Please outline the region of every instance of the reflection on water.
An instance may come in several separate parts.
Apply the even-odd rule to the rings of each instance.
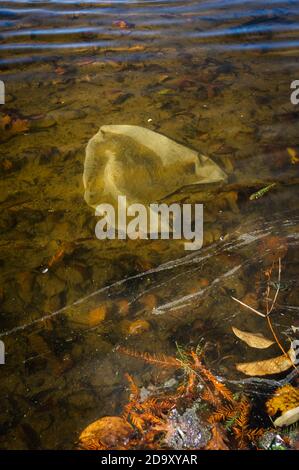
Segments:
[[[100,416],[118,413],[127,397],[124,373],[131,372],[143,386],[163,384],[171,372],[165,373],[120,355],[114,348],[120,344],[154,352],[175,353],[175,341],[187,347],[201,343],[207,344],[207,363],[217,374],[239,386],[244,377],[235,370],[235,363],[260,358],[260,352],[247,349],[232,335],[231,326],[269,334],[260,318],[245,311],[232,301],[231,296],[253,299],[259,306],[264,288],[260,273],[271,265],[277,247],[272,240],[281,240],[287,248],[282,261],[282,285],[273,321],[285,344],[298,314],[298,188],[298,108],[290,103],[290,83],[298,78],[298,2],[273,0],[269,6],[260,1],[78,1],[62,1],[3,1],[0,8],[0,77],[6,84],[6,103],[0,108],[0,193],[1,339],[6,345],[6,366],[1,366],[1,393],[0,448],[70,448],[85,425]],[[168,240],[100,242],[94,237],[95,218],[83,199],[82,172],[87,141],[105,124],[132,124],[149,128],[212,157],[230,177],[227,186],[191,193],[188,199],[205,203],[205,246],[200,252],[187,256],[181,243]],[[250,195],[274,181],[278,184],[259,200],[249,200]],[[261,394],[266,385],[250,379],[251,386]],[[279,353],[274,345],[268,357]]]

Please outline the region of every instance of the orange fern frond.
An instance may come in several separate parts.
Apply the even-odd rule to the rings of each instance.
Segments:
[[[166,398],[168,399],[159,400],[158,404],[157,405],[159,410],[164,411],[170,411],[175,405],[176,399],[174,398]]]
[[[193,371],[189,372],[188,381],[186,388],[186,395],[193,396],[195,392],[197,383],[197,377],[195,372]]]
[[[134,427],[135,427],[141,432],[143,432],[145,424],[143,418],[139,415],[137,413],[131,412],[130,415],[130,419]]]
[[[145,400],[145,401],[141,403],[142,409],[147,410],[152,410],[152,409],[156,410],[158,407],[158,399],[153,397],[151,397]]]
[[[218,396],[217,394],[213,393],[210,387],[205,387],[204,391],[202,392],[201,397],[202,399],[215,407],[217,407],[221,406],[221,401]]]
[[[163,420],[160,418],[151,413],[144,413],[142,416],[142,418],[143,420],[152,424],[158,424],[158,425],[162,424]]]
[[[208,421],[213,424],[217,422],[224,421],[232,419],[237,416],[237,411],[232,405],[228,404],[229,405],[222,405],[215,410],[209,418]]]
[[[265,433],[265,429],[261,428],[256,428],[252,429],[248,429],[247,432],[247,437],[250,441],[255,442],[260,438],[261,438],[264,433]]]
[[[247,398],[248,397],[243,397],[241,401],[239,402],[238,407],[238,411],[239,413],[237,419],[236,417],[235,425],[240,427],[241,429],[247,427],[249,419],[250,411],[250,403]]]
[[[131,396],[131,400],[138,400],[140,395],[139,389],[134,380],[130,374],[126,373],[125,376],[128,381],[130,386]]]
[[[181,368],[182,366],[182,362],[177,359],[171,356],[151,354],[147,352],[139,352],[122,347],[118,347],[118,351],[129,356],[139,359],[141,359],[146,362],[150,364],[156,365],[162,367],[170,367]]]
[[[212,436],[210,440],[205,448],[207,450],[229,450],[228,443],[228,439],[224,429],[218,424],[214,424],[211,431],[212,435]]]
[[[250,403],[247,397],[243,397],[241,401],[237,405],[238,412],[238,416],[237,416],[231,429],[241,447],[244,447],[249,440],[250,440],[249,433],[250,432],[249,427],[250,407]]]
[[[217,392],[226,400],[230,402],[234,402],[233,396],[230,390],[213,375],[199,360],[195,361],[194,365],[198,371],[202,374],[203,378],[204,378],[212,384]],[[198,357],[195,354],[196,358]],[[194,360],[194,356],[192,356],[193,358]]]

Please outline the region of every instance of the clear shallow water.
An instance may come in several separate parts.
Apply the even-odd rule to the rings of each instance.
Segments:
[[[100,416],[118,413],[128,397],[124,373],[131,372],[142,386],[161,385],[172,374],[155,370],[133,359],[120,356],[115,349],[120,343],[142,350],[175,354],[175,341],[189,348],[200,342],[209,344],[206,361],[225,380],[242,381],[245,377],[235,371],[235,362],[258,359],[260,354],[241,345],[231,333],[231,326],[268,333],[259,318],[246,313],[231,301],[231,294],[243,299],[249,292],[261,301],[263,288],[259,273],[271,263],[261,240],[271,236],[282,237],[289,250],[283,260],[284,285],[273,320],[286,345],[291,324],[298,318],[298,211],[298,164],[292,162],[287,148],[298,150],[298,108],[290,103],[290,83],[298,78],[298,2],[211,1],[163,2],[10,2],[0,3],[0,78],[6,83],[6,104],[0,106],[1,122],[9,115],[11,122],[0,129],[0,203],[1,337],[6,347],[6,365],[1,367],[1,401],[0,448],[71,448],[83,426]],[[95,217],[84,201],[82,178],[85,148],[88,141],[102,124],[128,124],[148,127],[209,155],[227,172],[229,179],[226,187],[192,197],[205,203],[205,248],[193,256],[187,255],[180,244],[170,241],[99,243],[94,237]],[[250,201],[249,196],[260,187],[274,181],[280,184],[259,201]],[[132,334],[135,319],[148,321],[149,331]],[[28,121],[26,130],[14,129],[12,124],[18,119]],[[275,347],[267,352],[270,357],[279,353]],[[95,315],[90,313],[100,306],[102,310]],[[128,25],[123,29],[118,25],[121,20]]]

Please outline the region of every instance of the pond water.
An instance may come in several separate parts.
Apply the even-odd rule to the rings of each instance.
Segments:
[[[6,346],[6,365],[0,365],[1,380],[0,447],[14,449],[65,449],[73,447],[80,432],[87,424],[102,416],[118,414],[129,397],[124,373],[131,373],[141,387],[160,387],[173,376],[173,371],[158,370],[116,350],[119,345],[153,353],[176,354],[176,343],[187,348],[205,345],[206,362],[216,374],[236,388],[247,387],[257,393],[266,393],[279,380],[288,380],[287,374],[265,380],[248,378],[236,370],[235,364],[280,355],[276,344],[266,351],[250,349],[233,335],[231,327],[270,335],[265,320],[234,302],[233,296],[263,311],[264,272],[276,263],[272,284],[276,282],[278,259],[282,259],[282,282],[272,320],[281,341],[287,349],[298,312],[298,217],[299,107],[290,102],[291,82],[299,78],[299,6],[297,1],[186,0],[116,1],[10,1],[0,2],[0,78],[5,84],[5,104],[0,105],[0,208],[0,338]],[[93,210],[85,204],[82,178],[86,144],[103,124],[130,124],[146,127],[211,157],[229,175],[226,185],[190,193],[190,200],[204,203],[204,248],[192,253],[184,251],[183,244],[174,240],[97,240],[94,233],[96,221]],[[273,187],[260,198],[250,200],[250,195],[274,182]]]

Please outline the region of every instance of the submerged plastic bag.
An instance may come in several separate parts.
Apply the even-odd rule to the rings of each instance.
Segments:
[[[211,159],[192,150],[162,135],[148,129],[137,126],[127,125],[109,125],[101,127],[98,133],[88,141],[84,166],[83,180],[85,191],[84,198],[88,205],[95,208],[98,204],[105,203],[115,205],[119,196],[126,196],[127,205],[135,203],[148,204],[159,201],[185,186],[221,182],[226,179],[225,173]]]

